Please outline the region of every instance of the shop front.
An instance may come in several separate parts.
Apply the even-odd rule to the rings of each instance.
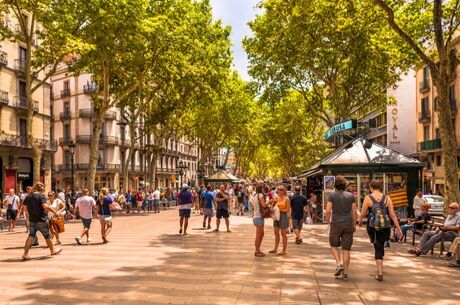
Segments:
[[[370,193],[369,184],[372,179],[379,179],[383,182],[384,190],[392,199],[399,215],[403,219],[412,214],[412,208],[410,203],[415,195],[417,188],[421,188],[421,180],[424,163],[376,143],[369,142],[363,138],[357,138],[341,146],[310,168],[299,177],[306,186],[308,193],[314,192],[318,198],[318,202],[322,204],[322,216],[324,221],[324,210],[329,193],[334,190],[335,176],[340,175],[345,176],[349,183],[348,190],[354,194],[357,200],[358,207],[360,210],[365,196]]]

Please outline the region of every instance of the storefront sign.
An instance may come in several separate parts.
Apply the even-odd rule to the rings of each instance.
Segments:
[[[30,179],[31,177],[30,173],[22,173],[18,172],[17,174],[17,178],[20,179]]]
[[[349,120],[335,125],[330,128],[325,134],[325,138],[328,139],[332,136],[352,129],[356,128],[357,122],[356,124],[356,120]]]
[[[397,124],[398,114],[398,110],[396,107],[391,110],[392,127],[391,131],[391,135],[390,144],[400,144],[400,140],[398,138],[398,128]]]

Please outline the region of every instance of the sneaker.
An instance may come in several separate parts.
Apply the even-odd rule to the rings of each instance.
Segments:
[[[334,276],[341,276],[344,270],[343,266],[342,265],[338,265],[340,266],[337,266]]]
[[[82,237],[76,237],[75,239],[78,245],[82,245],[81,238]]]
[[[457,262],[448,264],[449,267],[458,268],[460,268],[460,261],[455,261]]]
[[[88,238],[87,241],[87,243],[89,243],[93,241],[91,238]]]
[[[452,256],[448,255],[439,255],[438,258],[444,260],[448,260],[452,259]]]
[[[342,273],[342,280],[348,280],[348,275],[346,273]]]

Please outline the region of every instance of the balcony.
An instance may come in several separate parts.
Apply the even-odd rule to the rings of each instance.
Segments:
[[[426,79],[425,81],[421,81],[419,84],[419,92],[421,93],[425,93],[429,91],[430,90],[430,86],[428,81]]]
[[[97,170],[110,171],[120,171],[121,168],[119,164],[114,164],[98,163],[96,167]],[[89,164],[87,163],[76,163],[78,164],[74,164],[74,171],[89,171]],[[58,166],[58,170],[61,171],[71,171],[71,164],[62,164]]]
[[[91,135],[78,135],[76,138],[76,142],[80,144],[90,144],[91,142]]]
[[[430,112],[428,111],[421,111],[423,112],[419,112],[419,123],[423,124],[430,123],[431,119]]]
[[[59,145],[63,146],[67,146],[74,141],[73,140],[71,137],[61,137],[59,140]]]
[[[96,93],[98,89],[97,88],[96,84],[95,83],[89,84],[88,82],[88,84],[83,86],[83,90],[85,94],[92,94]]]
[[[63,98],[71,96],[71,92],[70,88],[66,88],[62,90],[61,91],[61,98]]]
[[[81,109],[80,108],[79,113],[80,118],[92,118],[94,115],[94,111],[93,113],[92,109]]]
[[[180,154],[179,152],[175,150],[169,149],[164,148],[162,151],[163,156],[164,155],[179,156]]]
[[[67,120],[71,119],[71,112],[69,110],[65,110],[65,111],[60,113],[60,120]]]
[[[119,143],[119,138],[114,136],[104,136],[100,138],[100,144],[112,146],[110,145],[118,145]]]
[[[26,68],[26,60],[24,59],[17,59],[15,60],[14,69],[17,71],[21,72],[25,72]]]
[[[0,90],[0,105],[8,105],[9,103],[9,95],[7,91]]]
[[[176,174],[177,172],[177,170],[176,169],[168,168],[157,168],[156,170],[157,174]]]
[[[419,150],[421,151],[425,151],[441,149],[442,148],[441,139],[433,139],[435,140],[431,140],[420,142],[419,145]]]
[[[18,110],[28,110],[29,104],[27,98],[24,96],[15,96],[14,99],[14,105],[17,109]],[[39,102],[35,100],[33,102],[33,111],[36,113],[40,112],[39,111]]]
[[[120,141],[120,145],[124,147],[129,147],[131,145],[131,141],[130,140],[125,138],[121,138]]]
[[[21,136],[4,134],[0,134],[0,145],[3,146],[15,147],[24,148],[29,148],[27,137],[28,136]]]
[[[107,111],[104,115],[105,119],[110,120],[116,120],[117,116],[117,113],[114,111],[108,110],[110,111]]]
[[[0,67],[3,66],[8,66],[7,53],[3,52],[0,52]]]
[[[39,146],[43,149],[41,150],[46,150],[54,152],[58,151],[57,150],[57,141],[55,140],[40,140],[39,142]]]

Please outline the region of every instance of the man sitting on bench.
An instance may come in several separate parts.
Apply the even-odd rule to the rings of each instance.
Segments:
[[[449,206],[448,213],[449,213],[443,225],[436,228],[435,231],[428,231],[423,234],[420,242],[417,248],[408,250],[408,252],[417,256],[427,254],[436,244],[442,240],[444,233],[444,241],[453,241],[457,237],[460,226],[460,215],[457,214],[459,207],[458,203],[452,202]]]

